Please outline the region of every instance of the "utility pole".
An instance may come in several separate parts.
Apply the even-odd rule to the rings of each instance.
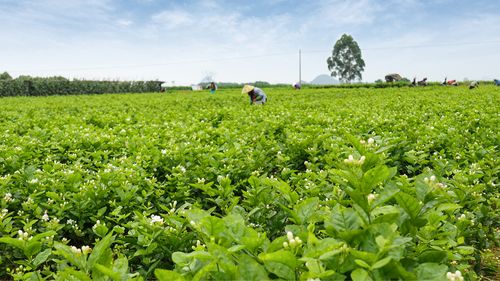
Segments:
[[[302,85],[301,84],[302,80],[301,79],[301,49],[299,49],[299,80],[298,84],[299,82],[299,84],[300,89]]]

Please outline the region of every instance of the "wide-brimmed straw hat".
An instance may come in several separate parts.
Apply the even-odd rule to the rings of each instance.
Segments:
[[[243,89],[242,90],[242,94],[247,94],[253,90],[254,90],[255,87],[251,85],[244,85]]]

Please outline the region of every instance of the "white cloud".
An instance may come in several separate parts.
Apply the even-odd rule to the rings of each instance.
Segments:
[[[187,11],[180,9],[175,9],[171,10],[166,10],[156,14],[152,16],[152,22],[161,26],[168,29],[174,29],[190,25],[194,22],[193,16]]]
[[[289,82],[297,80],[297,49],[303,48],[303,78],[310,81],[318,74],[327,72],[326,59],[336,39],[343,33],[351,33],[362,48],[367,67],[363,77],[370,82],[390,72],[398,72],[408,77],[416,76],[440,80],[446,75],[450,78],[479,77],[489,75],[500,77],[496,65],[500,65],[500,59],[494,45],[423,48],[377,48],[390,46],[429,45],[446,42],[491,41],[500,31],[500,18],[492,12],[470,13],[441,24],[427,21],[434,16],[427,14],[421,1],[411,0],[398,1],[352,0],[321,0],[281,9],[282,13],[251,9],[254,4],[230,5],[214,0],[197,0],[195,5],[183,3],[153,14],[137,14],[131,10],[118,10],[117,0],[67,1],[48,0],[44,1],[29,0],[17,5],[2,5],[0,12],[0,27],[2,66],[12,74],[59,75],[83,78],[157,79],[196,82],[207,72],[217,72],[217,80],[230,81],[266,80],[273,82]],[[280,7],[282,0],[261,4],[260,9]],[[427,20],[417,25],[408,24],[404,13],[411,13],[414,21]],[[311,50],[325,50],[318,53],[307,53]],[[151,8],[155,3],[143,3]]]
[[[368,24],[374,21],[377,15],[382,9],[380,2],[371,0],[323,0],[318,2],[318,8],[316,16],[310,19],[319,23],[323,22],[330,26],[336,27],[350,25],[357,25]]]
[[[128,27],[133,24],[133,21],[124,19],[121,20],[118,20],[117,23],[119,26],[125,27]]]

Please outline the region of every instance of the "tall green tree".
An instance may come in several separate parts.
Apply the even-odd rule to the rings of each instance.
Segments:
[[[362,80],[362,76],[361,72],[364,71],[365,63],[362,57],[361,50],[356,42],[351,35],[343,34],[341,38],[335,43],[332,53],[332,56],[327,59],[328,68],[331,72],[331,76],[336,77],[343,82],[348,83],[356,79]]]
[[[0,73],[0,80],[11,80],[12,78],[8,72],[2,72],[4,73]]]

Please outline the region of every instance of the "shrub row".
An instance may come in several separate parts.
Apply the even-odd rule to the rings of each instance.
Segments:
[[[38,96],[61,95],[99,94],[108,93],[133,93],[154,92],[159,91],[161,82],[157,81],[101,81],[79,80],[69,80],[62,78],[20,78],[9,80],[0,80],[0,96]]]

